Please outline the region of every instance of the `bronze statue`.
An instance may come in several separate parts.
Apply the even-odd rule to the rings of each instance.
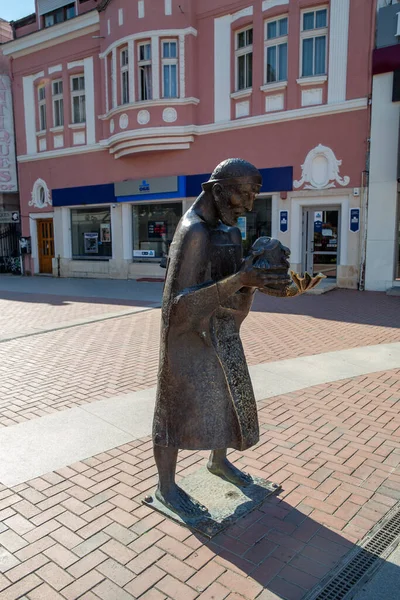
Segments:
[[[166,507],[185,518],[205,509],[175,483],[178,449],[212,450],[207,467],[210,472],[238,486],[245,486],[252,480],[227,460],[227,448],[245,450],[258,443],[259,433],[256,403],[239,333],[241,324],[249,312],[256,289],[275,296],[297,295],[315,286],[321,277],[312,278],[307,275],[302,279],[293,274],[294,284],[288,274],[290,252],[276,240],[261,238],[254,244],[250,255],[243,260],[241,234],[236,225],[238,217],[252,210],[255,197],[261,188],[262,180],[260,173],[252,164],[240,159],[227,159],[217,166],[208,182],[202,184],[203,191],[179,223],[169,252],[162,310],[160,364],[157,395],[153,427],[154,454],[159,476],[156,498]]]

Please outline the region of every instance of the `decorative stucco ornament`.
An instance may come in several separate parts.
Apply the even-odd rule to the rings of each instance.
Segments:
[[[169,123],[175,122],[177,119],[177,113],[176,109],[172,107],[169,107],[164,109],[163,114],[163,121]]]
[[[293,183],[294,188],[301,188],[304,184],[304,189],[323,189],[335,187],[336,183],[342,186],[347,186],[350,181],[350,177],[346,176],[342,178],[339,173],[339,168],[342,164],[342,160],[338,160],[330,147],[327,147],[320,144],[308,153],[303,165],[301,165],[302,171],[302,176],[300,180],[295,180]]]
[[[109,124],[110,129],[110,133],[113,133],[115,129],[115,123],[114,119],[111,119],[110,122],[110,126]]]
[[[35,181],[32,189],[31,196],[28,206],[34,206],[41,209],[52,205],[52,202],[50,192],[46,183],[43,179],[39,178]]]
[[[148,123],[150,120],[150,114],[148,110],[140,110],[138,113],[137,117],[137,121],[140,125],[144,125]]]
[[[122,113],[119,119],[119,125],[121,129],[125,129],[128,127],[129,121],[128,115],[126,113]]]

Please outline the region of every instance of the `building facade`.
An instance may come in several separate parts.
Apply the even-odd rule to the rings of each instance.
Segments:
[[[10,59],[3,54],[3,45],[13,39],[12,29],[9,23],[4,20],[0,19],[0,273],[9,272],[20,272],[19,246],[20,228],[19,199],[15,144],[11,75]]]
[[[399,129],[400,117],[400,4],[394,2],[389,5],[381,0],[377,21],[376,47],[374,51],[372,63],[373,75],[371,129],[370,178],[369,190],[366,254],[365,287],[368,290],[384,291],[400,285],[400,218],[399,203],[400,159],[399,155],[400,141]]]
[[[239,221],[245,249],[260,235],[274,235],[291,248],[293,269],[323,272],[341,287],[357,288],[359,282],[366,164],[370,114],[370,64],[376,8],[375,0],[119,0],[36,0],[36,13],[14,24],[15,40],[6,45],[6,53],[12,58],[18,158],[24,235],[32,237],[32,256],[26,258],[25,270],[35,273],[48,272],[64,276],[126,278],[164,277],[162,266],[179,219],[198,194],[214,167],[224,158],[239,156],[255,164],[263,174],[264,185],[252,211]]]

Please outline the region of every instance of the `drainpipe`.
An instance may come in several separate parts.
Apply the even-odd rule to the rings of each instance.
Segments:
[[[60,278],[60,254],[58,254],[57,259],[57,277]]]
[[[361,208],[363,217],[362,220],[362,227],[360,245],[361,252],[359,272],[359,282],[358,286],[360,291],[365,291],[365,275],[366,257],[367,235],[368,208],[369,190],[369,184],[368,171],[364,171],[362,174],[362,204]]]

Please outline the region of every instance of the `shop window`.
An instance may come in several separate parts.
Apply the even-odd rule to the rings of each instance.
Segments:
[[[247,89],[252,87],[252,72],[253,44],[253,28],[248,28],[236,33],[236,49],[235,53],[236,57],[236,91]]]
[[[182,214],[182,202],[177,203],[143,204],[137,205],[133,205],[133,257],[134,261],[159,262],[162,258],[167,256],[169,251],[169,247]]]
[[[328,21],[328,12],[326,8],[310,11],[306,11],[302,13],[301,28],[301,75],[303,77],[323,75],[326,74]]]
[[[277,19],[265,22],[265,63],[266,67],[265,84],[287,80],[288,35],[288,17]]]
[[[243,247],[245,255],[249,252],[252,245],[256,240],[258,238],[262,236],[271,236],[271,210],[272,202],[271,197],[265,197],[263,198],[256,198],[251,212],[247,212],[245,216],[239,218],[238,222],[238,226],[241,230],[242,236]]]
[[[109,207],[99,208],[71,209],[71,216],[72,244],[72,254],[73,258],[99,259],[107,259],[112,257],[111,220],[111,213]]]
[[[163,76],[162,80],[163,86],[163,98],[174,98],[178,97],[178,82],[177,78],[178,72],[178,60],[177,41],[175,40],[162,41],[162,68]]]
[[[139,44],[138,49],[138,63],[139,85],[139,101],[151,100],[153,96],[152,89],[152,66],[151,43],[149,42]]]

